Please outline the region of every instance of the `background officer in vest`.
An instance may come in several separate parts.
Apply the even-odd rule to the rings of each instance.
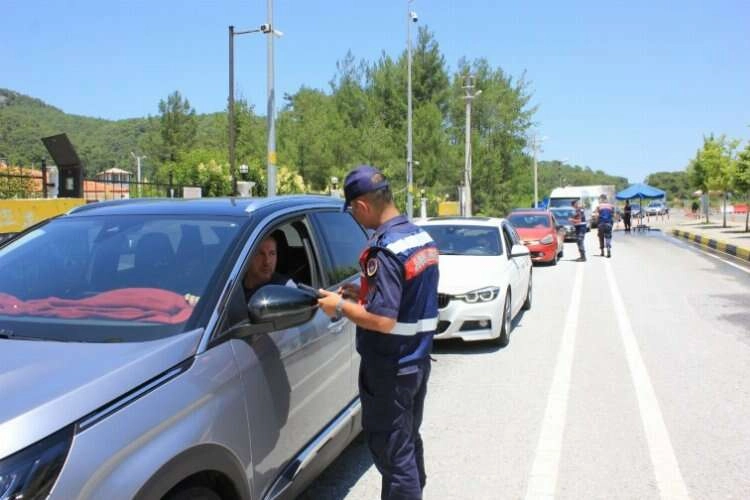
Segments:
[[[609,203],[608,202],[606,194],[601,194],[599,198],[599,204],[597,208],[598,214],[598,236],[601,254],[601,256],[605,256],[605,247],[606,249],[606,257],[611,258],[611,250],[612,228],[614,220],[614,215],[615,211],[614,206]]]
[[[360,258],[361,276],[357,303],[346,299],[352,291],[350,287],[335,294],[321,289],[320,307],[330,316],[344,315],[357,325],[357,349],[361,356],[359,383],[364,433],[375,464],[382,476],[381,499],[421,499],[426,480],[422,440],[419,432],[430,369],[430,354],[437,321],[438,250],[429,235],[400,214],[394,204],[388,182],[380,171],[370,166],[363,165],[356,168],[347,175],[344,186],[345,202],[355,219],[366,228],[376,230]]]

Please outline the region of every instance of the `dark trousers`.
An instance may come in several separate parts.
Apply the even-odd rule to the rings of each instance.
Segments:
[[[606,247],[607,249],[611,248],[612,228],[612,224],[603,222],[598,224],[598,236],[600,249],[603,251]]]
[[[360,368],[359,381],[363,429],[375,464],[382,476],[381,500],[420,500],[426,481],[423,446],[419,430],[422,421],[425,396],[431,367],[429,360],[405,367],[380,367],[363,359]]]
[[[629,214],[625,214],[624,216],[623,214],[624,227],[625,231],[630,232],[631,228],[631,215]]]

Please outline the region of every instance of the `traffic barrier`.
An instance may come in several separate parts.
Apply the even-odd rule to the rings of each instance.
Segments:
[[[0,199],[0,234],[17,233],[41,221],[64,213],[77,206],[85,204],[85,200],[76,198],[59,198],[55,199]]]
[[[676,229],[672,229],[672,234],[678,238],[682,238],[688,241],[696,243],[704,247],[719,251],[746,261],[750,261],[750,249],[737,246],[737,245],[699,235],[686,231]]]

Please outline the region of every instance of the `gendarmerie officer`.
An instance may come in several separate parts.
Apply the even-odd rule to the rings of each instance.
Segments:
[[[359,383],[364,432],[375,464],[382,476],[381,499],[421,499],[426,480],[422,439],[419,432],[430,369],[430,354],[437,321],[438,250],[430,235],[398,213],[388,183],[382,173],[374,167],[364,165],[356,168],[347,175],[344,186],[345,202],[355,219],[366,228],[376,230],[360,257],[361,277],[357,301],[345,300],[353,290],[349,286],[336,294],[323,290],[319,304],[328,315],[347,317],[357,325],[357,349],[361,356]]]
[[[606,194],[601,194],[599,198],[599,204],[597,208],[598,214],[598,236],[601,254],[601,256],[605,256],[605,248],[606,250],[606,258],[611,258],[611,249],[612,229],[614,218],[615,209],[613,205],[609,203]]]
[[[579,200],[575,200],[571,204],[575,211],[574,215],[569,220],[574,225],[576,232],[576,240],[579,252],[579,258],[576,260],[584,262],[586,261],[585,246],[585,237],[587,230],[587,224],[585,218],[585,213]]]

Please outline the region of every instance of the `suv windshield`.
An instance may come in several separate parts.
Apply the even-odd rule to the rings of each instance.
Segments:
[[[440,254],[447,255],[497,256],[502,254],[502,248],[500,242],[499,230],[494,227],[470,226],[442,225],[426,225],[421,227],[428,232],[438,247]]]
[[[231,245],[239,233],[240,223],[237,219],[129,215],[121,216],[62,217],[40,227],[0,248],[0,331],[4,337],[42,338],[67,341],[108,342],[150,340],[181,332]]]

